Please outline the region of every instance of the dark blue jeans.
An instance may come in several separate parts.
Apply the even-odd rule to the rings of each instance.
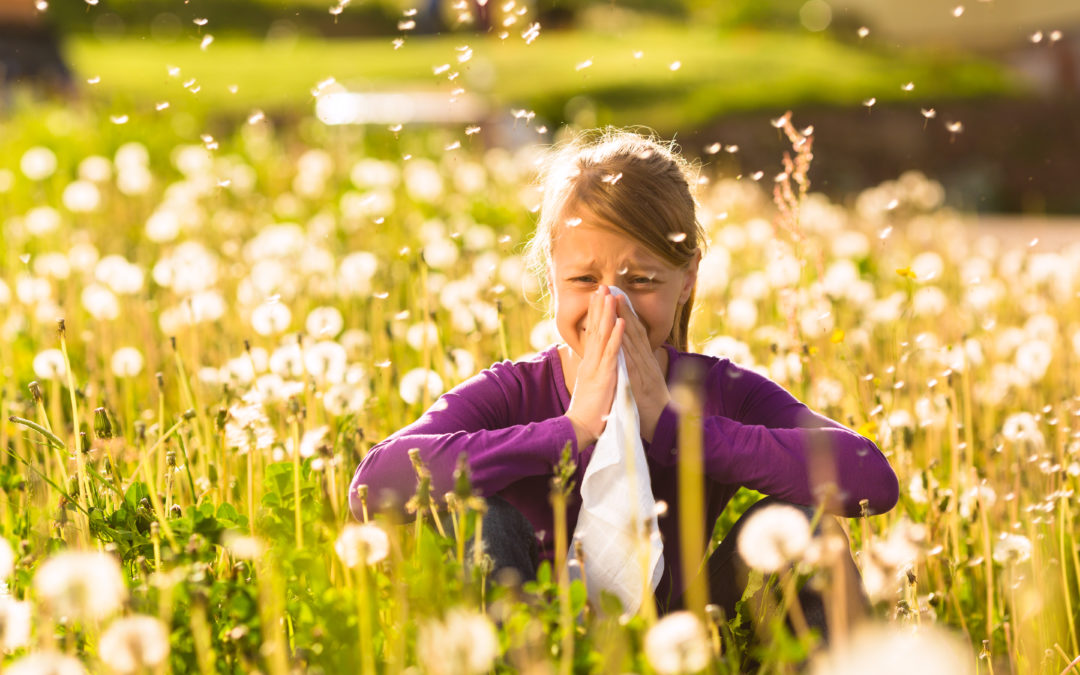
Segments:
[[[535,579],[539,560],[539,548],[532,526],[522,513],[504,499],[495,496],[487,499],[488,508],[483,521],[483,540],[486,554],[491,557],[493,565],[490,578],[497,581],[511,577],[525,581]],[[788,504],[782,500],[766,497],[749,508],[737,521],[708,559],[707,570],[710,602],[720,607],[728,618],[735,616],[735,606],[745,590],[749,579],[749,569],[737,551],[738,536],[749,517],[759,510],[773,504]],[[797,594],[808,625],[819,630],[827,640],[828,634],[822,593],[808,583]],[[844,554],[843,561],[847,588],[845,592],[849,607],[848,616],[855,616],[869,605],[862,587],[857,567],[849,554]],[[679,597],[667,603],[658,598],[659,609],[663,614],[685,608],[685,598]],[[792,505],[805,515],[810,522],[815,510],[806,506]],[[820,533],[822,524],[818,523],[816,534]]]

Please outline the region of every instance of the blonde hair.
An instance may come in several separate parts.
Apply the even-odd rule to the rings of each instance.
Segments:
[[[595,224],[629,237],[677,269],[690,263],[698,249],[704,246],[704,232],[696,216],[697,205],[693,193],[695,171],[679,153],[675,143],[662,141],[652,134],[608,128],[583,133],[553,149],[540,176],[543,195],[537,226],[526,247],[525,256],[530,269],[546,290],[553,246],[566,216],[587,214]],[[686,351],[688,326],[696,291],[692,289],[687,301],[678,307],[668,341],[679,350]]]

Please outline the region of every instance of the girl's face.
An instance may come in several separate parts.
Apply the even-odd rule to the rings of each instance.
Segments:
[[[553,295],[557,328],[562,338],[580,359],[583,355],[584,335],[590,295],[601,285],[614,285],[626,292],[640,321],[646,330],[651,349],[655,351],[664,343],[671,331],[678,306],[687,301],[695,283],[699,256],[695,255],[689,264],[679,268],[656,256],[642,245],[625,235],[592,224],[584,214],[579,225],[573,226],[561,224],[551,254],[552,262],[549,274],[549,289]]]

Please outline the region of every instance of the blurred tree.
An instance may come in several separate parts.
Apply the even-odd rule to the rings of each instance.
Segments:
[[[27,84],[53,92],[71,93],[72,89],[71,74],[61,53],[58,35],[45,21],[34,0],[0,0],[0,87],[4,89],[3,98],[8,97],[7,93],[14,84]],[[43,8],[48,5],[42,2]]]

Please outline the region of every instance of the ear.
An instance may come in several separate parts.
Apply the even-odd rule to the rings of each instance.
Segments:
[[[701,258],[701,248],[695,250],[692,259],[687,263],[686,272],[683,285],[680,292],[679,301],[680,306],[688,301],[693,290],[696,284],[698,270]]]

